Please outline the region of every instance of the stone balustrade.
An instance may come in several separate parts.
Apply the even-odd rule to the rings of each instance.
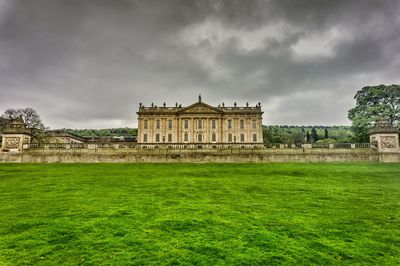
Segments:
[[[370,143],[331,143],[295,144],[270,144],[248,143],[143,143],[139,144],[135,143],[48,143],[36,144],[33,143],[29,144],[23,144],[23,150],[32,149],[92,149],[131,149],[148,150],[161,149],[184,150],[197,150],[201,149],[208,150],[213,150],[217,149],[221,150],[230,149],[371,149],[375,147]]]

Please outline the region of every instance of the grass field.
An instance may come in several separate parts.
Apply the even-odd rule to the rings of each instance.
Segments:
[[[343,264],[400,265],[400,164],[274,164],[0,164],[0,265],[55,265],[59,264],[72,265],[149,265],[260,265],[283,264]]]

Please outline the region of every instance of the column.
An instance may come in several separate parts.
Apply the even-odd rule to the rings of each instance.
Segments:
[[[205,122],[206,126],[205,124],[205,134],[203,142],[207,142],[207,143],[211,142],[210,133],[210,124],[209,126],[210,121],[209,117],[206,117]]]
[[[219,119],[219,129],[218,127],[219,137],[220,137],[219,140],[220,143],[226,142],[224,138],[223,126],[224,120],[221,116]]]
[[[176,132],[175,137],[176,135],[175,139],[175,142],[179,143],[181,142],[181,138],[180,135],[181,137],[180,126],[180,118],[177,118],[175,122],[175,125],[177,126],[173,127],[173,131]]]
[[[138,118],[137,134],[137,140],[136,138],[137,143],[140,143],[141,141],[141,137],[140,135],[142,134],[141,125],[141,118]]]
[[[194,121],[195,121],[193,117],[192,117],[190,121],[190,126],[189,126],[191,129],[189,135],[189,137],[190,141],[188,142],[194,143],[195,141],[195,128]]]
[[[148,125],[149,127],[147,139],[147,142],[151,143],[154,142],[153,137],[155,125],[154,126],[155,120],[156,119],[152,118],[150,119],[149,120],[149,125]]]

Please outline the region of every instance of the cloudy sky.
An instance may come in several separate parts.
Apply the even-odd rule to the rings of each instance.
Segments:
[[[243,0],[64,0],[0,0],[0,112],[8,108],[31,107],[39,112],[45,124],[53,128],[102,128],[136,126],[136,113],[140,101],[145,105],[164,103],[188,105],[196,101],[200,92],[205,103],[232,105],[235,101],[240,105],[262,103],[264,112],[263,124],[324,125],[348,125],[347,110],[354,105],[353,97],[356,91],[367,85],[400,83],[400,0],[384,0],[267,0],[263,1]]]

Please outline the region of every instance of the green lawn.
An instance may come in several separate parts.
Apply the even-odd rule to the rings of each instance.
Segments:
[[[0,265],[55,265],[59,264],[72,265],[149,265],[260,265],[283,264],[345,264],[400,265],[400,164],[320,164],[273,163],[269,164],[0,164]]]

